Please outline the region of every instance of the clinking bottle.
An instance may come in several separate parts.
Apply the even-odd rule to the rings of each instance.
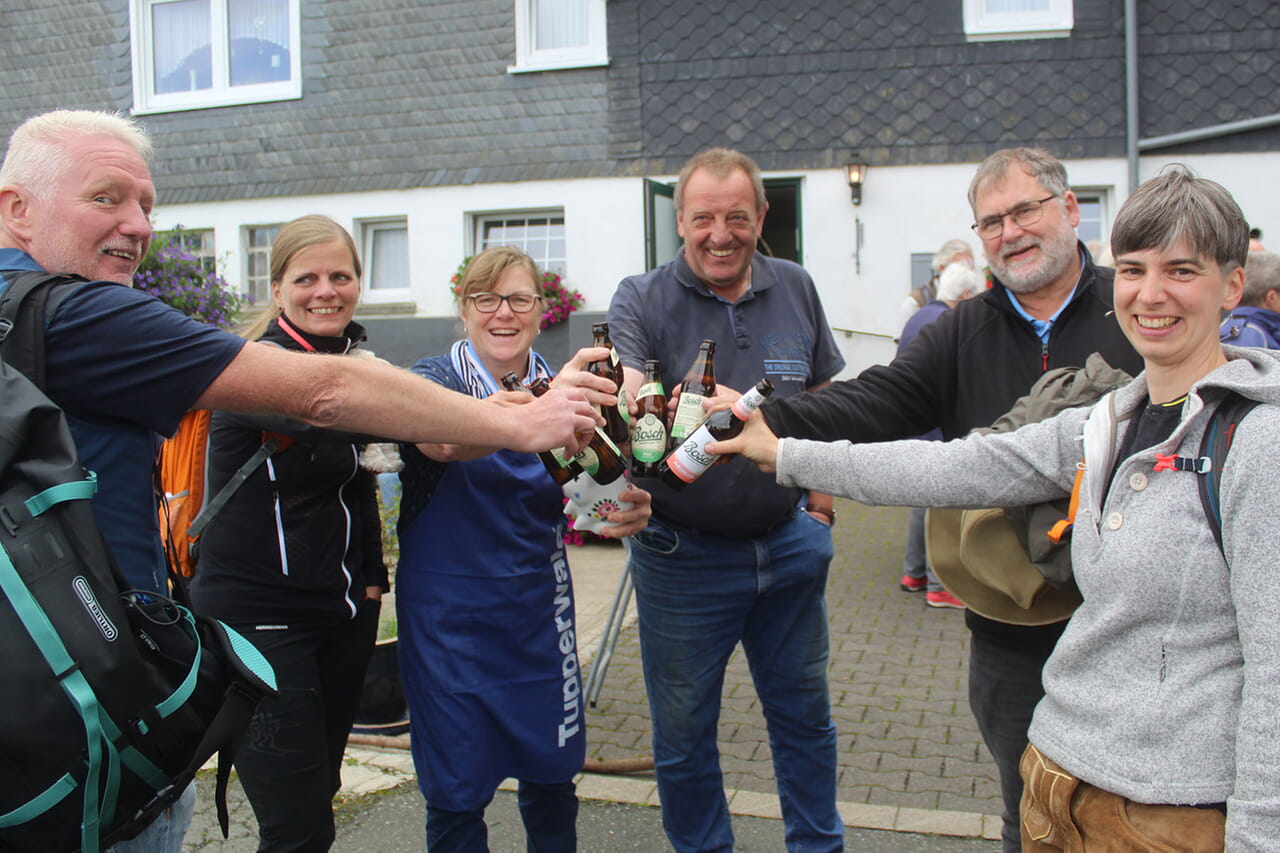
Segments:
[[[717,411],[711,414],[704,423],[664,460],[659,470],[659,475],[665,484],[678,490],[697,479],[717,461],[718,457],[706,452],[706,445],[713,441],[722,441],[732,438],[741,432],[748,418],[773,391],[773,386],[767,378],[763,378],[749,391],[737,400],[731,408]]]
[[[598,484],[602,486],[612,483],[626,474],[626,467],[622,454],[598,426],[589,445],[573,458],[573,462],[578,464],[583,472]],[[530,385],[530,390],[539,397],[550,388],[550,381],[544,377],[536,380]]]
[[[573,459],[566,459],[562,451],[550,450],[537,453],[548,473],[557,485],[563,486],[584,471],[581,465]],[[508,372],[501,379],[501,383],[505,389],[513,391],[529,391],[520,381],[517,375],[513,372]]]
[[[682,383],[680,396],[670,429],[668,446],[669,450],[676,450],[687,437],[693,433],[706,417],[703,408],[704,399],[715,394],[716,386],[714,366],[715,341],[704,338],[700,343],[698,352]]]
[[[604,428],[605,433],[615,444],[628,442],[630,435],[629,416],[625,390],[623,383],[624,376],[617,352],[609,336],[608,325],[605,321],[592,324],[593,336],[593,347],[603,347],[609,349],[609,355],[606,359],[589,363],[586,368],[589,373],[614,381],[617,391],[618,405],[608,407],[597,407],[606,421]]]
[[[660,366],[658,360],[646,360],[644,376],[637,395],[637,413],[631,427],[631,445],[632,465],[631,472],[633,477],[656,477],[667,447],[666,410],[666,398],[661,379]]]

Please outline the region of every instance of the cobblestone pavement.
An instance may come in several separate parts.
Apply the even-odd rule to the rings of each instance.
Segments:
[[[913,851],[986,849],[998,837],[1000,804],[996,772],[967,706],[968,634],[960,611],[926,607],[923,594],[906,594],[897,587],[908,510],[870,507],[837,500],[839,515],[827,599],[831,633],[831,693],[840,746],[839,804],[847,826],[864,828],[887,845],[852,848]],[[337,808],[339,828],[335,851],[420,849],[421,804],[408,751],[350,748]],[[726,787],[740,837],[756,827],[756,841],[739,843],[739,851],[775,849],[780,838],[779,815],[767,733],[741,649],[730,661],[721,716],[720,743]],[[650,727],[632,606],[608,668],[597,707],[588,711],[588,757],[602,759],[647,758],[650,754]],[[623,563],[622,548],[613,544],[571,549],[584,671],[595,652]],[[665,849],[654,814],[637,813],[654,837],[652,846],[618,846],[588,839],[588,813],[612,804],[657,805],[652,772],[620,776],[584,775],[578,784],[585,814],[580,820],[580,850]],[[231,839],[223,842],[214,817],[210,781],[202,777],[200,802],[185,849],[214,853],[248,853],[256,848],[256,824],[237,782],[230,790]],[[502,829],[512,837],[500,844],[495,825],[493,850],[523,850],[518,826]],[[388,807],[410,826],[375,829]],[[505,808],[505,825],[517,819],[501,794],[492,810]]]
[[[908,594],[898,589],[907,509],[869,507],[841,500],[827,600],[831,630],[831,693],[840,746],[839,800],[843,802],[997,815],[1000,810],[998,777],[967,705],[968,634],[961,611],[926,607],[922,593]],[[633,628],[620,637],[597,708],[588,715],[588,754],[599,759],[648,755],[650,730],[637,637]],[[729,666],[721,716],[720,743],[726,788],[773,794],[775,786],[767,735],[741,647]]]

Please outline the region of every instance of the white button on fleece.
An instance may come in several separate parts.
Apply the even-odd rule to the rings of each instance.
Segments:
[[[1112,512],[1107,519],[1107,527],[1112,530],[1117,530],[1123,525],[1123,517],[1121,512]]]
[[[1146,474],[1141,472],[1137,472],[1132,474],[1129,479],[1129,483],[1132,489],[1136,491],[1142,491],[1148,486],[1148,478]]]

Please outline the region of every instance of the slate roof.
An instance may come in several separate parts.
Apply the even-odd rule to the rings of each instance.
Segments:
[[[302,0],[303,93],[300,100],[144,116],[159,143],[154,170],[166,203],[597,176],[674,173],[689,154],[714,143],[741,147],[770,170],[840,166],[856,152],[876,165],[973,162],[1003,144],[1040,144],[1066,158],[1124,156],[1123,21],[1120,0],[1074,0],[1075,27],[1070,38],[967,43],[962,33],[961,0],[609,0],[609,67],[524,74],[505,73],[515,56],[513,0]],[[1280,31],[1273,0],[1138,0],[1142,137],[1148,137],[1280,112]],[[129,110],[132,101],[128,0],[28,0],[25,10],[0,9],[6,47],[0,54],[0,130],[6,132],[30,114],[61,106]],[[1174,152],[1280,150],[1280,127],[1180,146]]]

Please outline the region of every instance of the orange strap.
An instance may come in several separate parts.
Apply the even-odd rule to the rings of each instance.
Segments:
[[[1060,544],[1063,538],[1073,526],[1078,507],[1080,492],[1085,469],[1083,460],[1078,466],[1070,500],[1067,517],[1056,522],[1047,533],[1048,538],[1056,544]]]

